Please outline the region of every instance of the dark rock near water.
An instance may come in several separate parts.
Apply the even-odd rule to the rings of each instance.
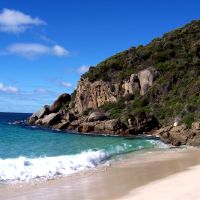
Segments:
[[[78,132],[88,133],[89,132],[93,132],[94,130],[94,128],[95,124],[89,123],[85,123],[81,124],[78,128]]]
[[[126,129],[125,124],[121,123],[121,121],[117,119],[113,119],[111,120],[107,120],[105,123],[105,130],[112,131],[120,130],[121,129],[125,129],[125,127]]]
[[[31,116],[28,120],[28,123],[31,124],[35,124],[35,123],[38,119],[39,118],[35,116]]]
[[[50,114],[49,106],[45,105],[47,106],[45,106],[41,109],[33,114],[31,117],[37,117],[38,119],[42,118],[46,115]]]
[[[199,146],[200,144],[200,130],[195,130],[187,128],[185,125],[182,125],[174,127],[172,126],[171,126],[160,129],[157,132],[156,130],[156,135],[158,135],[161,139],[163,142],[171,144],[175,146],[186,145]]]
[[[35,125],[42,125],[42,119],[38,119],[35,121]]]
[[[59,123],[61,120],[61,115],[58,113],[52,113],[46,116],[42,119],[42,124],[46,126],[52,126]]]
[[[69,127],[70,123],[66,121],[61,120],[63,121],[62,122],[57,124],[53,126],[53,129],[56,129],[65,130]]]
[[[129,127],[130,129],[130,133],[133,134],[142,134],[143,132],[147,132],[152,130],[160,126],[159,125],[159,124],[157,120],[154,116],[146,114],[147,113],[140,113],[140,115],[136,116],[130,116],[130,118],[128,120]]]
[[[44,106],[43,108],[36,112],[32,114],[32,116],[28,119],[28,123],[33,124],[39,124],[37,121],[37,120],[42,118],[46,115],[50,114],[49,106],[45,105],[47,106]]]

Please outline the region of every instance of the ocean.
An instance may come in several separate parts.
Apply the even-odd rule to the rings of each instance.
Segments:
[[[0,113],[0,184],[6,184],[22,182],[28,182],[34,180],[47,180],[62,176],[66,176],[76,172],[90,169],[106,163],[112,162],[118,157],[133,152],[137,152],[142,150],[149,151],[160,148],[166,148],[166,145],[157,139],[137,137],[139,138],[114,137],[96,136],[75,134],[73,133],[53,131],[48,129],[43,129],[35,127],[28,127],[14,124],[13,122],[17,120],[24,120],[32,114],[8,113]]]

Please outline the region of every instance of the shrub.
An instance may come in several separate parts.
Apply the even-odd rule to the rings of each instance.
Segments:
[[[192,124],[194,121],[194,117],[192,113],[191,113],[189,114],[188,114],[182,118],[181,122],[185,124],[188,128],[191,128]]]

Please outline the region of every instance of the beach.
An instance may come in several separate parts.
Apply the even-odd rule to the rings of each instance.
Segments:
[[[144,186],[132,191],[126,196],[119,199],[120,200],[129,200],[133,199],[142,200],[148,199],[161,200],[159,199],[168,200],[174,200],[178,199],[187,200],[191,199],[194,200],[199,200],[200,196],[199,186],[200,170],[200,165],[193,167],[190,168],[186,171],[175,174],[168,177],[167,178],[156,181]]]
[[[126,156],[127,157],[114,162],[109,166],[101,166],[85,172],[80,172],[66,177],[37,184],[22,184],[5,186],[0,189],[0,199],[5,200],[23,200],[27,199],[31,200],[36,199],[40,200],[44,199],[53,200],[58,199],[62,200],[66,199],[75,200],[81,199],[102,200],[120,199],[124,200],[135,199],[176,199],[180,197],[183,199],[197,199],[200,193],[199,193],[197,188],[199,184],[197,181],[200,177],[200,159],[199,155],[200,151],[197,149],[174,149],[154,151],[153,152],[139,153],[132,153]],[[187,196],[191,194],[191,198]]]

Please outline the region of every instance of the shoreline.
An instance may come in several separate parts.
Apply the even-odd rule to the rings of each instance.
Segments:
[[[44,199],[52,200],[57,199],[64,200],[66,197],[71,200],[86,199],[98,200],[103,199],[122,199],[135,189],[143,186],[144,188],[150,183],[154,181],[161,180],[161,181],[165,178],[172,175],[187,170],[190,166],[200,165],[200,159],[199,157],[200,149],[170,149],[163,151],[159,150],[142,154],[133,153],[126,155],[126,158],[113,162],[110,167],[105,166],[101,166],[85,172],[81,172],[73,175],[39,184],[32,184],[22,185],[18,187],[12,186],[6,186],[0,189],[0,199],[4,200],[13,199],[11,200],[30,199]]]

